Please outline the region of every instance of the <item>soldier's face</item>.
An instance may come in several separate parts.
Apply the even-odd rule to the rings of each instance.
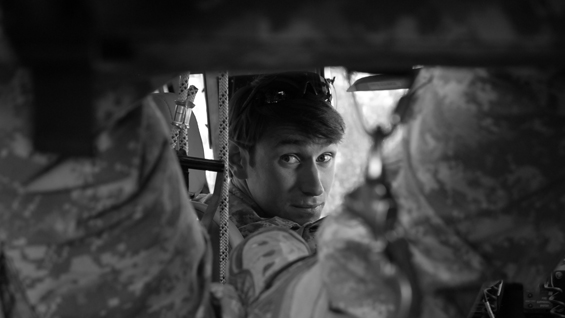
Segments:
[[[292,128],[278,127],[267,132],[256,145],[247,168],[247,185],[255,202],[271,217],[276,216],[294,221],[300,224],[315,220],[320,217],[333,182],[335,171],[335,159],[338,148],[336,144],[309,140]]]

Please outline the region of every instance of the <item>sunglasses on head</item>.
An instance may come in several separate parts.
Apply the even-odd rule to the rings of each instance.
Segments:
[[[278,75],[274,75],[263,83],[255,87],[242,107],[242,109],[246,108],[250,103],[271,104],[275,104],[286,101],[300,99],[316,99],[331,104],[332,96],[330,86],[333,82],[333,80],[326,79],[316,73],[302,72],[286,73]]]

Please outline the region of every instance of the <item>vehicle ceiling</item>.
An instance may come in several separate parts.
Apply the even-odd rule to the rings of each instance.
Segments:
[[[67,130],[77,126],[95,128],[89,122],[91,105],[109,90],[128,89],[140,98],[160,84],[163,79],[182,72],[283,70],[343,66],[353,70],[382,72],[420,65],[491,66],[528,65],[562,67],[565,63],[565,0],[458,0],[405,0],[385,1],[363,0],[289,0],[274,2],[259,0],[229,1],[225,0],[161,1],[137,0],[56,0],[47,2],[28,0],[2,0],[0,20],[5,33],[0,38],[0,66],[24,64],[34,72],[34,86],[43,103],[41,108],[45,114],[70,112],[62,106],[80,100],[84,111],[74,113],[74,127],[56,127]],[[52,92],[63,87],[72,88],[68,96],[53,98]],[[88,137],[76,133],[74,145]],[[39,139],[48,140],[50,134],[40,134]]]

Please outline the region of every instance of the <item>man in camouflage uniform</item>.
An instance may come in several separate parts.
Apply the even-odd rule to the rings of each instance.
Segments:
[[[278,226],[294,230],[314,247],[314,234],[319,225],[317,221],[320,217],[332,185],[335,172],[335,158],[337,154],[337,145],[343,137],[345,125],[341,116],[330,104],[332,98],[328,83],[320,75],[309,72],[290,72],[260,77],[251,84],[237,91],[230,101],[230,169],[233,176],[230,186],[229,210],[231,219],[245,237],[265,227]]]

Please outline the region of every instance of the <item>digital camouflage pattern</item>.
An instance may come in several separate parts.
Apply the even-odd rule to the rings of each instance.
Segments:
[[[0,86],[0,251],[4,257],[4,271],[0,273],[2,316],[15,317],[196,317],[207,315],[211,258],[206,237],[188,200],[177,160],[170,148],[163,120],[149,99],[125,112],[133,103],[126,95],[110,94],[98,100],[96,107],[99,132],[96,141],[96,157],[83,159],[61,158],[54,154],[39,153],[33,149],[30,138],[31,130],[30,119],[33,100],[28,72],[20,70]]]
[[[308,245],[293,231],[289,231],[285,228],[273,227],[268,227],[254,233],[242,243],[235,247],[230,258],[229,277],[229,283],[236,288],[245,307],[249,307],[264,290],[268,289],[269,282],[273,280],[276,275],[290,264],[296,261],[309,256],[310,252]]]
[[[410,240],[422,287],[426,296],[424,317],[463,317],[467,315],[481,284],[496,279],[523,283],[526,288],[532,288],[544,282],[565,254],[565,93],[565,77],[558,70],[508,69],[504,70],[441,68],[422,69],[415,86],[423,85],[412,101],[412,118],[403,129],[401,168],[393,186],[400,208],[400,220]]]

